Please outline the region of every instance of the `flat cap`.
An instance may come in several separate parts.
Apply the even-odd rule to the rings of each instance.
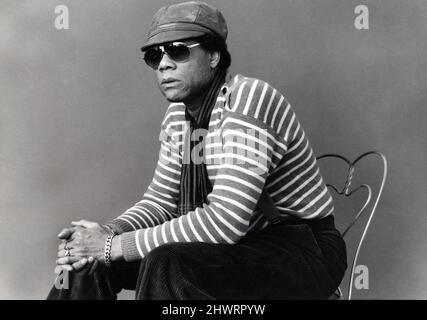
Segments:
[[[140,50],[144,51],[151,46],[167,42],[176,41],[203,36],[203,35],[210,34],[225,41],[228,34],[228,28],[223,14],[216,8],[203,2],[197,1],[190,1],[163,7],[157,11],[153,18],[147,37],[147,41]]]

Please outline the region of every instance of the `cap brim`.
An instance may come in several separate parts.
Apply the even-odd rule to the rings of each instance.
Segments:
[[[145,51],[150,47],[164,43],[169,42],[177,41],[186,39],[200,37],[207,34],[207,32],[205,31],[188,30],[184,31],[180,30],[170,30],[172,31],[167,31],[159,33],[150,38],[141,48],[142,51]]]

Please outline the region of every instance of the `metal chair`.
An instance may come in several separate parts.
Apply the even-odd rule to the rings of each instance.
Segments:
[[[380,198],[382,194],[387,175],[387,161],[385,156],[381,153],[377,151],[370,151],[361,155],[351,162],[346,158],[340,155],[334,154],[327,154],[317,157],[317,160],[328,158],[335,158],[340,159],[346,162],[348,166],[346,181],[342,189],[339,189],[333,185],[328,183],[326,185],[330,188],[335,191],[337,195],[348,197],[363,189],[367,190],[367,197],[362,207],[355,216],[347,225],[342,233],[344,238],[363,214],[369,210],[366,210],[371,203],[372,197],[372,188],[367,184],[363,184],[350,190],[354,176],[356,164],[362,159],[372,155],[376,155],[382,160],[383,168],[381,184],[380,184],[377,195],[374,200],[372,208],[369,213],[367,221],[363,229],[363,232],[358,242],[357,248],[353,257],[351,268],[351,273],[349,281],[348,300],[351,300],[352,295],[353,283],[355,268],[357,265],[357,260],[363,243],[369,228],[372,219],[374,215]],[[340,299],[343,295],[339,286],[336,291],[329,299]]]

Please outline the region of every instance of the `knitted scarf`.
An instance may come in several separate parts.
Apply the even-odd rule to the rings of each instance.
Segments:
[[[200,111],[195,119],[191,116],[186,108],[185,114],[186,120],[190,122],[190,127],[185,138],[183,159],[187,159],[182,164],[180,182],[180,186],[178,202],[178,215],[180,216],[194,210],[198,207],[202,207],[204,203],[208,203],[207,195],[212,191],[212,186],[209,180],[205,160],[205,135],[208,129],[211,113],[215,105],[217,96],[221,87],[225,83],[226,70],[222,69],[218,69],[214,76],[213,80],[203,100]],[[199,164],[194,163],[191,156],[193,148],[199,143],[203,143],[203,147],[200,154],[204,160]],[[199,141],[192,141],[191,137],[194,130],[203,129],[204,134]]]

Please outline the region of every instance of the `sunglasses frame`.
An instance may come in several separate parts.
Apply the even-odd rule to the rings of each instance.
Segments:
[[[145,52],[144,56],[144,60],[147,65],[153,69],[157,69],[163,57],[165,53],[169,58],[175,62],[184,62],[189,60],[191,56],[191,49],[195,47],[199,46],[203,43],[200,42],[192,44],[186,44],[185,42],[175,41],[177,42],[172,42],[167,44],[155,46],[154,48],[150,48],[150,49]],[[183,45],[187,48],[189,53],[187,57],[185,59],[181,60],[176,60],[170,56],[166,50],[165,51],[165,46],[173,46],[176,45]],[[159,61],[156,67],[154,64],[152,67],[149,63],[147,63],[146,57],[146,53],[155,48],[160,49],[161,53]]]

